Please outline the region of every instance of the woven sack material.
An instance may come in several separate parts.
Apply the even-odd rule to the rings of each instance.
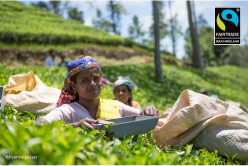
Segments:
[[[47,87],[35,74],[32,78],[30,82],[25,80],[30,80],[28,76],[29,76],[31,72],[27,73],[29,74],[21,74],[15,75],[10,77],[9,82],[9,84],[5,86],[5,89],[10,89],[10,90],[5,97],[5,107],[15,107],[18,111],[22,112],[23,111],[28,111],[35,115],[46,115],[56,107],[56,103],[58,99],[61,92],[58,88]],[[25,88],[28,87],[33,87],[29,85],[34,84],[33,88]],[[15,91],[20,91],[22,92],[16,94]]]
[[[156,143],[162,145],[163,147],[167,145],[174,145],[178,147],[182,144],[192,144],[197,149],[202,149],[206,148],[208,151],[213,152],[217,150],[219,155],[225,156],[225,154],[232,158],[236,154],[237,154],[235,158],[243,162],[248,162],[248,115],[241,109],[227,103],[219,99],[209,97],[189,90],[184,90],[181,94],[172,109],[167,118],[160,119],[153,133]]]

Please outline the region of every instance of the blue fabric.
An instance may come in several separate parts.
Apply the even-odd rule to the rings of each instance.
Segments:
[[[94,60],[89,56],[83,57],[84,56],[80,56],[79,59],[77,59],[74,61],[68,63],[67,65],[68,73],[68,77],[70,77],[70,78],[79,72],[83,70],[88,69],[94,67],[98,67],[101,72],[101,70],[100,65]]]
[[[211,94],[213,95],[211,95],[209,96],[215,98],[219,99],[219,96],[215,94]]]
[[[132,92],[132,88],[130,82],[125,82],[120,85],[124,85],[127,86],[130,91]]]

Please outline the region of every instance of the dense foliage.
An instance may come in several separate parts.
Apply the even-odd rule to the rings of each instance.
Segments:
[[[154,82],[155,74],[154,64],[141,64],[139,65],[124,65],[102,66],[102,76],[107,78],[113,82],[120,76],[129,76],[139,87],[138,91],[133,91],[133,97],[141,106],[143,108],[148,105],[153,105],[158,108],[163,113],[167,108],[172,107],[175,102],[183,90],[188,89],[198,92],[203,88],[209,92],[209,95],[216,94],[224,101],[227,99],[246,104],[248,96],[248,89],[247,87],[248,77],[247,73],[248,69],[233,66],[213,67],[208,67],[202,72],[196,69],[184,68],[167,65],[163,65],[162,68],[165,79],[163,83]],[[64,79],[66,77],[67,69],[65,68],[54,67],[54,68],[32,66],[14,67],[0,66],[0,86],[8,84],[8,79],[11,75],[20,74],[25,74],[32,71],[48,86],[61,89],[63,85]],[[115,97],[112,93],[112,87],[106,85],[101,94],[102,98],[112,99]]]
[[[138,43],[128,39],[125,39],[117,35],[109,35],[108,32],[83,25],[76,20],[66,20],[60,16],[55,14],[50,13],[49,11],[45,11],[38,7],[31,5],[27,6],[19,2],[9,1],[0,1],[0,22],[2,26],[0,28],[0,41],[4,43],[19,44],[39,44],[50,45],[59,44],[86,43],[92,43],[104,45],[113,45],[111,46],[121,45],[129,47],[134,47],[134,46],[145,49],[151,51],[154,47]],[[170,54],[167,51],[166,54]]]
[[[3,164],[108,164],[112,165],[117,164],[174,164],[212,164],[240,164],[229,158],[223,158],[216,152],[211,153],[203,149],[199,150],[194,149],[191,145],[182,146],[178,149],[174,147],[167,147],[163,149],[147,140],[152,136],[150,134],[144,135],[132,136],[121,139],[110,139],[104,136],[104,132],[94,131],[89,131],[86,129],[74,128],[67,124],[61,121],[41,126],[36,126],[33,121],[38,118],[28,112],[19,112],[13,108],[6,108],[4,113],[0,113],[1,122],[0,123],[0,163]],[[143,108],[147,105],[152,104],[159,109],[163,113],[166,107],[171,107],[177,98],[184,89],[189,89],[197,91],[201,88],[206,88],[211,93],[216,93],[223,99],[230,99],[244,103],[247,97],[248,91],[246,84],[248,80],[247,73],[247,69],[243,69],[231,66],[227,66],[216,68],[207,68],[203,73],[194,69],[179,68],[174,66],[163,66],[163,72],[166,76],[165,83],[157,83],[153,81],[154,76],[154,66],[150,64],[144,65],[102,66],[103,75],[113,82],[119,76],[129,75],[136,83],[139,87],[139,91],[134,91],[134,99],[140,103]],[[61,88],[66,74],[66,68],[53,67],[37,67],[33,66],[15,67],[0,66],[0,86],[7,84],[10,76],[16,74],[26,73],[32,71],[48,86]],[[113,99],[112,89],[107,84],[101,95],[102,98],[106,98]]]
[[[75,20],[64,20],[61,16],[44,11],[40,8],[33,6],[27,6],[19,2],[7,1],[0,1],[0,24],[2,25],[0,28],[0,41],[7,43],[29,43],[52,44],[65,44],[74,42],[82,42],[89,43],[104,44],[119,45],[124,43],[124,38],[117,35],[109,35],[107,32],[95,29],[95,28],[85,26],[81,24]]]
[[[46,165],[69,164],[69,165],[76,164],[93,165],[97,164],[108,165],[113,165],[117,164],[122,165],[129,164],[133,165],[160,164],[172,165],[181,164],[209,164],[211,165],[216,164],[220,165],[229,164],[233,164],[232,159],[225,159],[217,155],[217,152],[211,153],[203,149],[199,150],[192,149],[192,145],[182,146],[177,149],[173,147],[163,149],[153,144],[153,140],[151,143],[148,139],[153,139],[150,133],[127,137],[120,139],[115,138],[111,139],[105,136],[105,131],[101,132],[97,130],[90,131],[86,128],[75,128],[61,121],[55,122],[51,124],[45,124],[41,126],[36,126],[33,121],[38,118],[29,113],[18,113],[14,108],[8,108],[4,113],[0,113],[1,120],[0,125],[0,164],[8,164],[12,165],[19,164],[39,164]]]

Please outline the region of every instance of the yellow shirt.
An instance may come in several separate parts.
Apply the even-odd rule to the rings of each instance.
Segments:
[[[99,120],[104,120],[111,119],[120,118],[120,116],[118,106],[115,100],[104,99],[100,99],[99,97],[99,101],[98,108],[96,118]]]

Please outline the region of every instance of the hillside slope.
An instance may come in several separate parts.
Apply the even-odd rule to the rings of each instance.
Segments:
[[[118,45],[123,43],[124,39],[117,35],[109,35],[107,32],[95,29],[95,28],[85,26],[77,21],[73,20],[66,20],[59,15],[53,14],[47,11],[44,11],[40,8],[31,5],[27,6],[19,2],[11,1],[0,1],[0,22],[2,26],[0,28],[0,40],[5,43],[25,43],[54,44],[64,44],[74,42],[82,42],[91,43],[89,42],[104,44]]]
[[[29,64],[34,65],[44,65],[44,59],[49,56],[49,50],[51,49],[55,50],[58,54],[63,54],[73,59],[74,57],[82,54],[87,55],[91,55],[103,56],[107,58],[122,59],[126,59],[135,56],[148,56],[152,57],[154,55],[154,51],[153,47],[140,44],[128,39],[123,38],[117,35],[109,35],[107,32],[86,26],[74,20],[67,20],[55,14],[45,11],[40,8],[31,5],[27,6],[19,2],[13,1],[0,1],[0,25],[0,58],[6,61],[5,65],[15,65],[11,62],[17,62],[25,65]],[[177,64],[178,60],[168,52],[162,50],[161,54],[163,61],[169,64]],[[149,60],[144,60],[142,61],[150,62],[151,57]]]

